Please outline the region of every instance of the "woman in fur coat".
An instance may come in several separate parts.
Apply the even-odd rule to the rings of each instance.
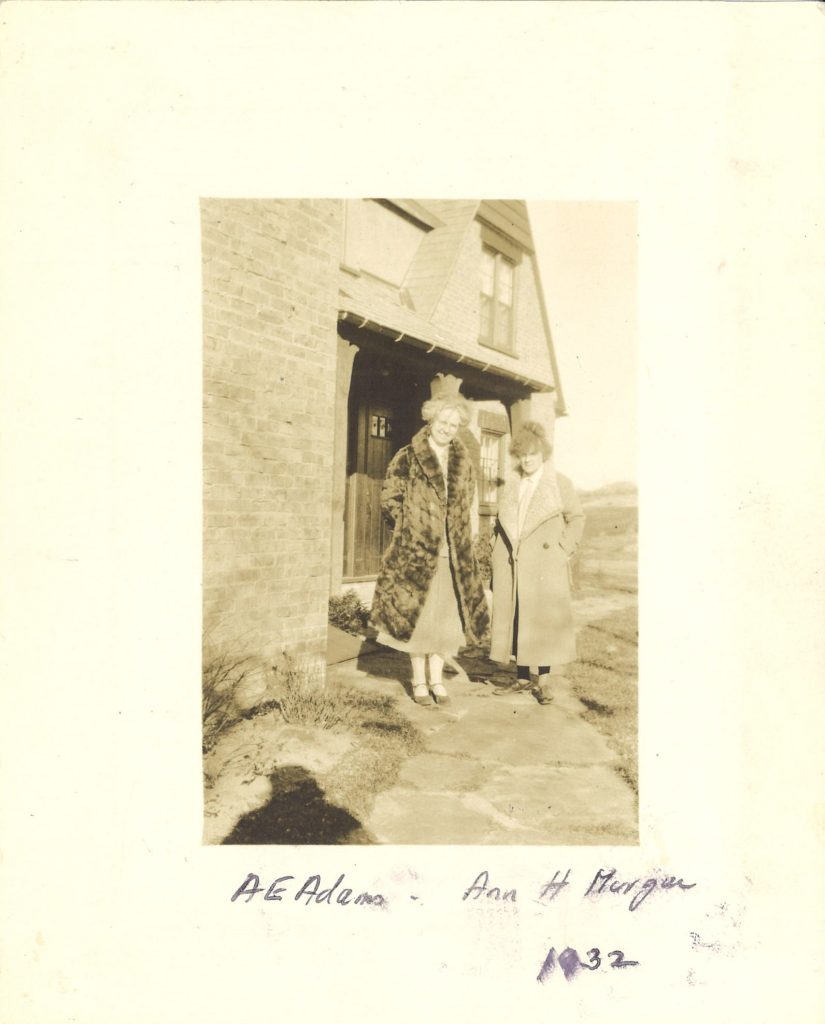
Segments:
[[[493,614],[491,660],[508,664],[514,657],[517,667],[516,689],[532,689],[541,704],[551,703],[550,666],[576,660],[576,640],[573,620],[568,563],[577,550],[584,529],[584,516],[574,487],[566,477],[556,473],[551,459],[552,447],[540,423],[528,422],[516,432],[510,449],[518,464],[518,472],[501,490],[492,559],[493,587]],[[531,686],[530,667],[537,667],[538,685]]]
[[[382,490],[382,511],[393,530],[392,539],[383,557],[371,611],[371,624],[379,631],[378,642],[410,654],[413,674],[413,699],[421,705],[432,705],[425,669],[429,663],[429,689],[438,705],[450,702],[441,677],[445,656],[454,656],[462,644],[482,641],[489,629],[487,604],[474,553],[472,519],[475,497],[475,477],[471,457],[456,433],[470,421],[467,400],[457,393],[425,401],[421,414],[427,424],[392,458]]]

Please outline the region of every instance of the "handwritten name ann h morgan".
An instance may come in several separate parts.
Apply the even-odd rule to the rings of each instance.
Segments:
[[[687,883],[675,876],[651,876],[645,879],[638,878],[628,881],[619,879],[615,868],[598,870],[583,894],[583,898],[597,898],[605,896],[630,896],[628,907],[629,911],[635,911],[656,888],[664,891],[674,889],[691,890],[697,883]],[[491,885],[488,871],[481,871],[462,896],[462,900],[477,900],[482,897],[491,900],[517,903],[517,889]],[[537,903],[548,903],[557,897],[570,884],[570,869],[568,868],[562,878],[559,871],[555,872],[552,879],[540,888]]]
[[[342,885],[346,876],[342,873],[331,887],[323,888],[320,875],[312,875],[307,878],[294,895],[295,902],[305,898],[305,905],[316,904],[359,905],[386,906],[387,901],[383,895],[362,891],[356,894],[353,889]],[[283,884],[295,879],[295,875],[280,876],[267,887],[260,884],[260,877],[250,872],[247,877],[231,897],[232,903],[244,896],[247,903],[261,892],[265,901],[282,901],[282,894],[289,891],[287,886]]]

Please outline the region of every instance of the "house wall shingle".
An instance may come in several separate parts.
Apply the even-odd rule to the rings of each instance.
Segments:
[[[272,661],[285,649],[302,656],[321,657],[325,649],[329,579],[330,519],[338,274],[341,250],[341,203],[333,200],[243,200],[207,199],[201,203],[204,301],[204,645]]]

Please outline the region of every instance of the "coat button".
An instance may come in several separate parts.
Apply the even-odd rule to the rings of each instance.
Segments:
[[[550,547],[550,546],[549,542],[545,542],[543,545],[544,550],[545,549],[549,549]]]

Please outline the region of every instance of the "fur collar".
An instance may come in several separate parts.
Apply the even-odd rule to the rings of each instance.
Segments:
[[[513,546],[524,539],[545,521],[561,513],[558,497],[558,493],[553,474],[545,468],[532,496],[520,535],[518,529],[518,510],[520,485],[522,478],[520,474],[516,474],[505,486],[502,490],[498,511],[499,522]]]
[[[429,443],[429,427],[424,427],[413,436],[411,446],[414,455],[442,503],[446,505],[447,499],[444,479],[439,462]],[[450,442],[448,461],[449,492],[451,499],[456,493],[466,469],[468,453],[464,445],[457,437]]]

